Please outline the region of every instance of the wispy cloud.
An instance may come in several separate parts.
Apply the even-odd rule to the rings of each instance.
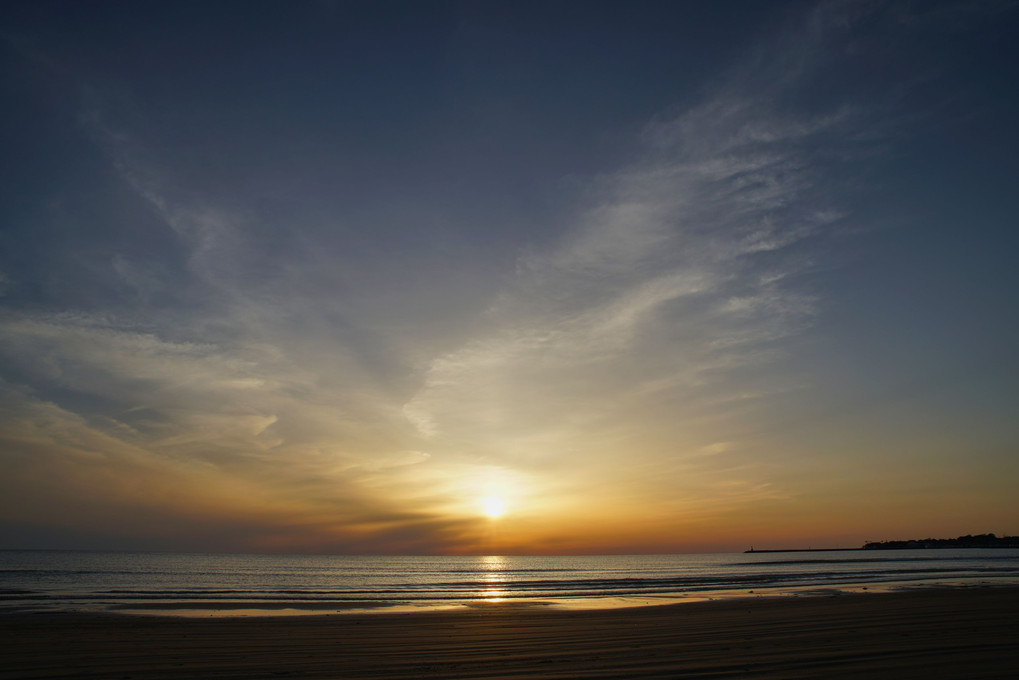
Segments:
[[[845,216],[815,189],[824,181],[824,136],[837,133],[852,122],[848,112],[796,116],[777,105],[784,91],[797,85],[806,69],[803,58],[779,51],[779,60],[795,59],[798,71],[773,70],[765,83],[758,80],[770,67],[755,63],[729,79],[701,104],[673,118],[655,121],[645,129],[643,158],[623,170],[601,177],[578,219],[553,248],[521,257],[514,281],[489,311],[487,330],[461,348],[432,361],[423,387],[403,409],[425,437],[459,441],[461,447],[490,455],[514,451],[515,441],[553,430],[558,442],[596,438],[606,423],[645,402],[671,398],[689,415],[708,407],[696,393],[721,386],[747,393],[749,386],[731,384],[734,368],[776,357],[777,341],[808,328],[819,296],[794,276],[814,262],[805,241]],[[824,30],[794,45],[796,50],[824,51]],[[546,455],[564,455],[558,447]]]
[[[884,130],[850,88],[823,88],[829,65],[871,48],[863,24],[898,26],[941,18],[904,11],[905,4],[824,1],[763,39],[681,108],[657,115],[632,136],[626,163],[571,179],[573,190],[551,211],[530,215],[545,229],[539,242],[501,232],[497,243],[517,250],[486,255],[482,264],[456,260],[469,250],[422,254],[416,224],[372,229],[394,217],[381,208],[359,205],[360,221],[266,201],[260,191],[283,171],[237,173],[212,186],[196,178],[198,164],[157,121],[148,126],[127,95],[89,84],[80,122],[112,177],[103,218],[62,212],[54,234],[97,228],[99,246],[77,252],[57,237],[45,243],[100,281],[78,297],[40,296],[29,304],[5,304],[28,286],[20,269],[0,272],[0,353],[5,480],[0,480],[4,515],[73,524],[73,513],[93,508],[96,523],[129,506],[160,523],[197,526],[204,513],[222,518],[210,541],[234,534],[239,547],[404,551],[465,550],[481,545],[481,524],[471,517],[470,500],[490,486],[518,502],[536,545],[595,545],[578,533],[594,517],[623,524],[640,515],[656,531],[683,515],[700,521],[789,495],[771,473],[771,455],[741,441],[741,431],[769,401],[784,398],[806,384],[789,366],[788,354],[830,302],[810,274],[828,267],[826,237],[850,220],[840,164],[873,153]],[[66,291],[76,286],[75,272],[52,271],[39,289]],[[546,531],[538,509],[528,516],[523,499],[564,519]],[[401,191],[386,178],[371,190],[380,202]],[[448,224],[449,240],[485,226]],[[266,165],[291,157],[267,142]],[[39,490],[38,499],[15,493],[19,484]]]
[[[332,507],[340,526],[362,523],[353,507],[399,508],[401,501],[382,492],[399,487],[406,498],[422,498],[422,484],[431,485],[434,508],[470,492],[446,478],[471,479],[471,469],[501,469],[503,477],[593,464],[595,460],[637,455],[653,468],[662,452],[648,443],[646,453],[624,453],[619,423],[653,432],[769,389],[735,382],[732,374],[742,367],[775,359],[779,341],[808,327],[818,299],[793,276],[811,260],[800,244],[842,217],[836,207],[816,197],[819,140],[846,124],[849,114],[793,115],[778,105],[783,91],[795,88],[825,39],[821,31],[735,73],[688,111],[646,125],[637,162],[594,179],[574,219],[550,247],[520,255],[515,272],[462,347],[428,359],[414,390],[408,343],[366,321],[372,293],[328,287],[329,271],[343,259],[320,257],[315,233],[304,233],[283,251],[269,250],[255,238],[261,217],[247,208],[228,206],[163,166],[138,136],[111,122],[94,90],[84,123],[123,181],[177,240],[186,257],[185,268],[172,276],[138,258],[118,253],[107,264],[140,301],[133,313],[12,315],[4,319],[6,356],[24,361],[23,380],[82,414],[78,427],[122,443],[151,466],[203,466],[204,474],[227,476],[281,498],[296,491],[323,512]],[[169,285],[185,291],[161,310],[151,302]],[[443,523],[423,516],[406,520],[409,528]]]

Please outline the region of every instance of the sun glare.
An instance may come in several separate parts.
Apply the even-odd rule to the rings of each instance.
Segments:
[[[499,517],[505,512],[505,503],[501,498],[493,496],[487,496],[482,502],[484,514],[488,517],[494,519]]]

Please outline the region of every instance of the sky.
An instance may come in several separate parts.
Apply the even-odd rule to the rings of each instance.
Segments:
[[[0,173],[0,547],[350,554],[531,554],[712,552],[762,548],[859,546],[863,541],[1019,532],[1019,279],[1015,184],[1019,173],[1019,6],[1014,2],[825,1],[821,2],[342,2],[39,2],[5,3],[0,13]]]

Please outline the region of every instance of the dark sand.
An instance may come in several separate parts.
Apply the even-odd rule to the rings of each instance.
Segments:
[[[1019,588],[984,589],[930,590],[904,593],[750,599],[613,610],[561,611],[533,607],[493,606],[453,613],[373,614],[266,618],[202,619],[90,614],[0,614],[0,678],[211,678],[729,678],[1019,678]]]

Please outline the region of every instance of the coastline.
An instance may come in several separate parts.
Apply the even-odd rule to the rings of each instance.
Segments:
[[[165,678],[430,678],[699,677],[868,677],[985,678],[1010,676],[1019,661],[1019,616],[1019,587],[977,587],[829,596],[749,598],[616,609],[562,610],[497,602],[457,611],[237,618],[187,618],[106,613],[0,613],[0,634],[7,648],[0,679],[130,677],[134,680]]]

